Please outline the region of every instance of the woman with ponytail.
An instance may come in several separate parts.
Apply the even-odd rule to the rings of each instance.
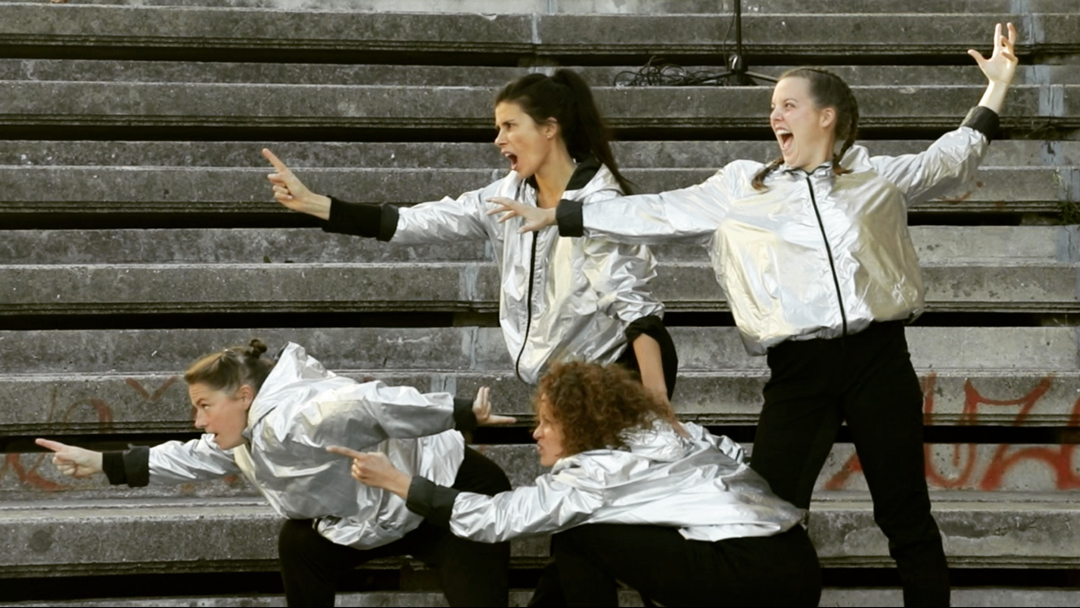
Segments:
[[[855,145],[859,109],[850,89],[839,77],[822,70],[802,68],[784,73],[773,90],[770,122],[782,155],[770,164],[735,160],[702,184],[671,192],[627,197],[587,206],[565,203],[556,210],[538,209],[501,198],[503,218],[523,217],[528,231],[558,224],[560,234],[650,244],[679,240],[697,241],[707,247],[748,352],[767,356],[772,376],[764,388],[764,405],[755,438],[752,464],[781,498],[807,509],[815,482],[842,423],[847,423],[874,501],[875,520],[888,537],[891,554],[898,563],[906,605],[948,605],[948,572],[940,534],[930,511],[923,461],[922,392],[907,349],[903,325],[922,312],[924,293],[918,260],[907,229],[907,206],[959,187],[974,175],[998,123],[998,115],[1016,68],[1014,27],[1010,23],[1005,37],[1000,24],[995,29],[991,59],[969,50],[990,82],[980,102],[957,129],[942,136],[922,153],[895,157],[870,156],[865,148]]]
[[[655,275],[656,260],[645,245],[617,245],[605,239],[561,239],[554,229],[523,235],[513,223],[502,224],[488,214],[495,206],[487,201],[494,197],[510,197],[540,209],[553,209],[567,201],[587,205],[629,193],[631,185],[620,173],[609,146],[606,131],[588,85],[573,70],[559,69],[551,77],[534,73],[509,83],[497,96],[495,109],[496,143],[511,165],[508,175],[485,188],[442,200],[402,208],[349,203],[309,191],[283,163],[267,149],[264,154],[278,172],[269,176],[276,199],[288,208],[321,218],[324,230],[404,244],[489,240],[501,272],[500,326],[518,378],[533,385],[552,361],[569,358],[601,363],[620,362],[639,372],[644,385],[666,400],[674,389],[677,359],[673,343],[661,321],[663,306],[652,294],[648,283]]]
[[[482,424],[504,424],[514,419],[491,414],[487,388],[480,389],[474,402],[443,393],[422,394],[411,387],[388,387],[380,382],[358,383],[328,371],[297,344],[287,344],[275,362],[263,357],[266,345],[253,339],[248,347],[230,348],[201,357],[185,373],[197,428],[206,433],[198,439],[102,453],[43,439],[36,443],[54,452],[53,462],[61,472],[78,478],[104,473],[111,483],[137,487],[152,484],[181,484],[241,474],[264,496],[276,513],[286,519],[279,536],[279,554],[287,603],[291,606],[333,606],[337,582],[365,561],[409,554],[435,568],[450,606],[507,606],[509,550],[507,543],[492,545],[460,539],[408,511],[404,500],[384,490],[354,483],[348,464],[326,448],[364,450],[380,453],[401,469],[465,491],[491,495],[511,489],[507,477],[497,465],[465,445],[461,432]]]

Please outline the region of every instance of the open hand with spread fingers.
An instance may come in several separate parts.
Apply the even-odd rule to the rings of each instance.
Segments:
[[[102,453],[68,445],[58,442],[39,438],[35,440],[36,444],[54,452],[52,462],[61,473],[76,478],[85,478],[102,472]]]
[[[516,421],[515,417],[497,415],[493,414],[490,401],[490,391],[489,387],[481,387],[478,392],[473,404],[472,410],[478,425],[487,426],[510,424]]]
[[[1015,26],[1011,23],[1007,23],[1007,36],[1003,35],[1002,26],[999,22],[995,27],[993,51],[989,59],[985,58],[978,50],[968,49],[968,54],[974,58],[983,72],[991,82],[998,82],[1004,84],[1010,84],[1014,77],[1018,62],[1015,52],[1015,46],[1017,38],[1017,32]]]
[[[326,451],[348,457],[353,459],[350,471],[352,477],[358,481],[370,486],[385,489],[403,498],[407,498],[408,490],[412,480],[411,476],[396,468],[385,454],[381,452],[361,452],[341,446],[329,446]]]
[[[328,197],[311,192],[293,173],[281,160],[268,149],[262,149],[262,155],[275,167],[276,173],[272,173],[267,176],[272,185],[275,199],[283,205],[292,210],[313,215],[324,220],[329,219],[331,201]]]
[[[504,214],[497,220],[501,223],[515,217],[522,217],[525,221],[519,232],[523,234],[527,232],[540,230],[556,223],[556,213],[555,208],[543,209],[533,206],[524,204],[509,198],[501,197],[492,197],[486,201],[495,204],[496,208],[488,211],[488,215]]]

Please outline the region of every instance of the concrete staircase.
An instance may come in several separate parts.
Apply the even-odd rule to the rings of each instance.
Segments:
[[[193,436],[189,402],[178,373],[202,353],[259,336],[274,347],[292,339],[344,374],[464,394],[492,384],[501,410],[522,417],[517,429],[478,432],[472,440],[522,485],[540,472],[528,440],[529,388],[514,379],[496,322],[497,280],[490,252],[483,243],[404,247],[334,236],[272,202],[259,149],[270,146],[314,189],[357,201],[409,204],[477,188],[504,174],[505,163],[490,142],[493,91],[512,77],[558,65],[579,66],[621,139],[615,151],[627,175],[648,192],[696,183],[734,158],[770,158],[776,151],[766,126],[768,87],[622,88],[613,79],[658,54],[695,69],[717,69],[732,48],[731,2],[564,0],[109,0],[17,3],[0,0],[0,445],[0,603],[19,605],[281,606],[280,584],[275,579],[277,518],[242,480],[133,490],[58,476],[31,440],[45,435],[103,450]],[[882,155],[916,151],[961,120],[984,86],[965,49],[985,49],[993,23],[1010,20],[1019,25],[1023,65],[1002,118],[1004,133],[992,146],[973,190],[915,206],[910,218],[928,289],[928,312],[907,333],[926,394],[928,477],[953,571],[955,605],[1072,606],[1080,604],[1080,454],[1080,140],[1080,1],[913,1],[902,4],[884,0],[743,2],[745,50],[755,70],[774,74],[800,63],[825,64],[852,82],[861,104],[863,142]],[[675,404],[682,414],[751,444],[767,371],[762,360],[746,357],[702,251],[674,245],[657,250],[663,266],[655,290],[665,300],[682,363]],[[827,570],[823,605],[900,605],[898,585],[851,446],[841,438],[819,480],[810,530]],[[428,573],[405,560],[373,563],[339,597],[339,605],[406,606],[441,603]],[[546,550],[546,538],[514,542],[514,604],[524,604]]]

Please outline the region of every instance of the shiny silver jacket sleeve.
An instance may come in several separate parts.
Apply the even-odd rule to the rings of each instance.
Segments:
[[[967,126],[963,126],[942,136],[923,152],[893,157],[879,156],[869,157],[869,163],[878,174],[892,183],[903,192],[909,205],[941,196],[956,190],[972,180],[988,148],[988,141],[982,132]]]
[[[504,541],[519,537],[552,532],[572,527],[585,522],[594,511],[603,505],[603,488],[573,467],[554,475],[548,474],[537,478],[536,485],[522,487],[498,494],[494,497],[464,491],[457,495],[450,520],[451,531],[457,536],[480,542],[491,543]],[[564,480],[565,475],[573,478]]]
[[[633,195],[582,206],[582,224],[585,236],[605,238],[622,243],[654,244],[678,240],[707,241],[713,234],[725,216],[734,191],[723,169],[704,182],[687,188],[656,194]]]
[[[441,200],[397,209],[399,215],[396,230],[390,242],[405,244],[416,244],[438,242],[453,242],[463,239],[482,239],[487,238],[485,206],[483,199],[492,194],[485,194],[488,189],[466,192],[455,199],[448,197]]]
[[[152,447],[149,452],[149,466],[150,482],[157,484],[176,484],[213,479],[241,472],[231,454],[220,449],[213,440],[213,435],[207,434],[197,439],[182,443],[178,441],[171,441]]]
[[[591,238],[582,243],[582,250],[585,255],[584,271],[587,279],[599,296],[598,306],[606,315],[629,323],[643,317],[652,315],[662,317],[665,306],[652,294],[649,282],[657,276],[655,258],[646,245],[618,244],[607,239]],[[601,190],[582,201],[587,205],[613,199],[611,190]]]
[[[348,399],[336,399],[332,390],[328,399],[316,399],[292,421],[290,431],[295,440],[313,443],[318,446],[340,445],[356,449],[364,449],[390,438],[414,438],[432,435],[455,428],[453,396],[447,393],[425,394],[410,386],[391,387],[377,381],[362,384],[347,391]]]

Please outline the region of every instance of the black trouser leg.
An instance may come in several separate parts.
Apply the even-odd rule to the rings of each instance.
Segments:
[[[280,531],[278,546],[287,605],[292,606],[333,606],[338,583],[341,577],[351,570],[373,559],[391,555],[399,555],[406,552],[399,541],[370,551],[364,551],[333,543],[322,536],[314,529],[312,520],[287,520]]]
[[[922,395],[909,357],[901,323],[883,323],[843,339],[787,342],[769,351],[769,364],[773,374],[765,390],[765,401],[754,444],[750,465],[765,477],[777,495],[801,507],[808,508],[813,486],[833,443],[840,421],[847,420],[874,501],[875,519],[890,541],[890,552],[897,561],[907,605],[946,605],[949,597],[948,574],[939,531],[931,515],[923,462]]]
[[[923,434],[922,391],[911,363],[902,331],[886,337],[893,343],[869,360],[873,363],[858,371],[859,380],[844,397],[844,413],[873,500],[875,521],[889,539],[890,554],[896,561],[901,578],[905,606],[947,606],[950,600],[948,569],[939,530],[931,513],[931,505],[925,477]]]
[[[617,581],[621,581],[665,606],[757,606],[816,605],[820,594],[820,574],[815,551],[801,528],[773,537],[736,539],[714,543],[686,540],[672,527],[618,524],[596,524],[580,526],[554,535],[553,542],[564,594],[570,606],[617,606]]]
[[[279,555],[288,606],[332,606],[340,577],[355,568],[374,559],[391,556],[412,555],[438,569],[444,592],[451,606],[506,606],[508,601],[509,543],[483,544],[456,538],[448,531],[425,523],[399,540],[370,550],[361,550],[333,543],[320,535],[312,526],[312,520],[287,520],[279,536]],[[474,450],[466,447],[464,458],[453,487],[465,491],[492,494],[511,489],[504,472],[496,464]]]
[[[764,389],[764,405],[757,425],[751,457],[751,467],[765,478],[776,495],[801,508],[809,508],[813,487],[830,451],[843,420],[838,406],[840,390],[821,362],[833,356],[825,340],[797,343],[785,343],[769,351],[768,361],[772,374]]]

